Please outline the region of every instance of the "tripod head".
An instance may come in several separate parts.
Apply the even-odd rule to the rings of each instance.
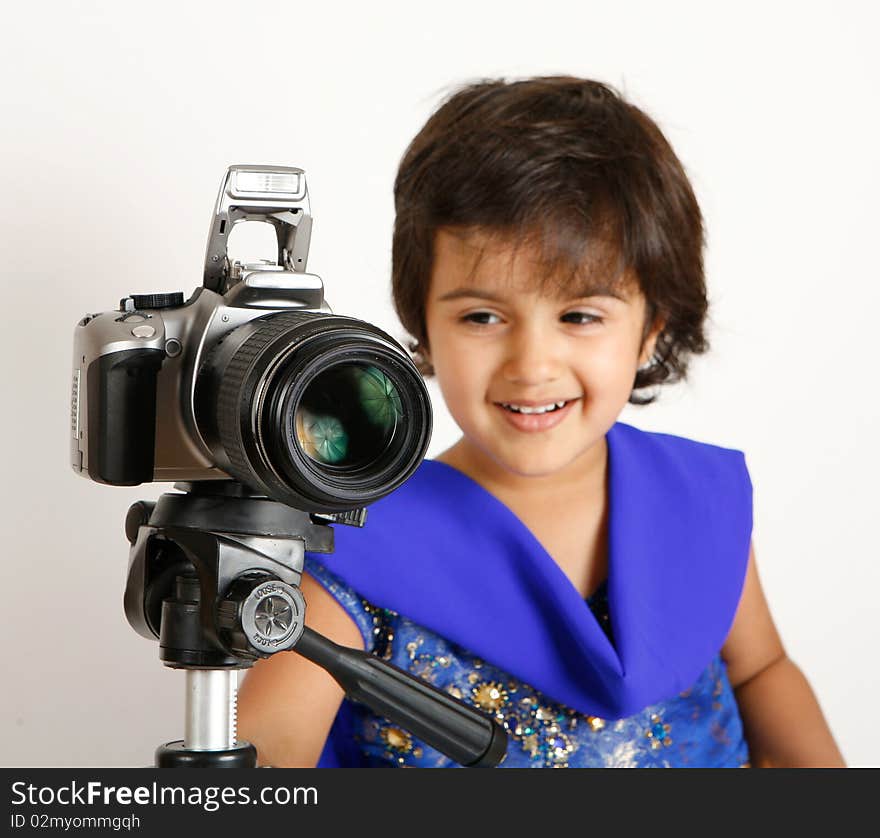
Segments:
[[[363,651],[343,648],[305,626],[306,603],[299,587],[306,552],[333,552],[333,524],[364,526],[366,510],[325,514],[307,513],[257,494],[237,482],[225,480],[175,484],[180,493],[163,494],[156,503],[138,502],[128,510],[126,532],[131,548],[124,603],[127,620],[140,635],[160,642],[160,657],[165,665],[187,672],[187,722],[185,739],[156,749],[157,767],[256,767],[256,752],[252,745],[235,741],[235,698],[238,670],[250,667],[256,659],[291,649],[326,669],[345,690],[350,699],[360,701],[463,765],[495,766],[506,754],[507,737],[502,725],[408,673]]]

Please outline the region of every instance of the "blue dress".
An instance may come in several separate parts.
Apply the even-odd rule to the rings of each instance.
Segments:
[[[586,604],[537,539],[508,508],[471,479],[447,465],[427,460],[404,486],[370,508],[365,529],[337,528],[335,553],[306,555],[306,570],[334,596],[361,629],[366,648],[496,718],[508,731],[510,745],[502,767],[734,767],[748,765],[748,752],[736,703],[719,653],[731,625],[742,588],[751,533],[751,486],[741,453],[662,434],[649,434],[618,422],[609,432],[609,577]],[[449,759],[359,704],[343,701],[318,765],[325,767],[456,767]]]

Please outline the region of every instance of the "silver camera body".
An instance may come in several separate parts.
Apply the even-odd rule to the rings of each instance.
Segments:
[[[135,294],[121,299],[119,310],[87,315],[78,323],[74,338],[73,394],[71,401],[71,464],[74,470],[102,483],[129,485],[145,482],[144,476],[103,474],[90,447],[89,378],[100,374],[96,361],[123,352],[151,353],[160,364],[156,377],[156,405],[155,445],[151,481],[202,480],[228,478],[200,432],[195,416],[195,376],[203,358],[227,333],[249,321],[289,309],[330,312],[324,301],[324,286],[319,276],[305,272],[312,222],[304,170],[285,167],[231,166],[224,176],[211,224],[205,261],[205,284],[183,303],[183,293]],[[265,221],[274,225],[278,236],[278,263],[239,264],[229,262],[226,245],[233,226],[241,221]],[[275,177],[279,185],[286,176],[289,192],[257,192],[246,178]],[[133,435],[134,426],[101,430]],[[143,436],[137,435],[132,444],[144,447]]]
[[[156,481],[237,480],[254,491],[301,509],[335,512],[368,505],[404,481],[422,460],[430,437],[431,413],[427,389],[407,353],[394,339],[370,323],[333,314],[325,302],[321,278],[305,272],[312,221],[304,171],[293,167],[231,166],[224,176],[213,215],[206,252],[203,284],[186,300],[180,291],[124,296],[117,310],[83,316],[75,329],[71,407],[71,465],[76,472],[107,485],[132,485]],[[260,220],[275,227],[278,259],[247,264],[229,261],[226,242],[235,223]]]

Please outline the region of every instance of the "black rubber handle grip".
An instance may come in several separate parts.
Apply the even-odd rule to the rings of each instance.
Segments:
[[[136,485],[153,480],[156,425],[156,399],[157,377],[165,356],[164,349],[135,349],[106,354],[95,360],[88,368],[88,471],[90,478],[98,482],[115,485]]]

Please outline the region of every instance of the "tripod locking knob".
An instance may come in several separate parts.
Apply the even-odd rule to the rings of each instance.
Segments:
[[[156,503],[147,501],[138,501],[131,506],[127,513],[125,521],[125,531],[126,537],[130,544],[134,545],[137,541],[139,529],[142,526],[147,525],[155,507]]]
[[[217,624],[220,637],[227,648],[234,654],[249,658],[268,657],[276,652],[292,649],[302,634],[304,626],[305,601],[299,588],[272,577],[261,574],[241,576],[233,582],[217,610]]]

